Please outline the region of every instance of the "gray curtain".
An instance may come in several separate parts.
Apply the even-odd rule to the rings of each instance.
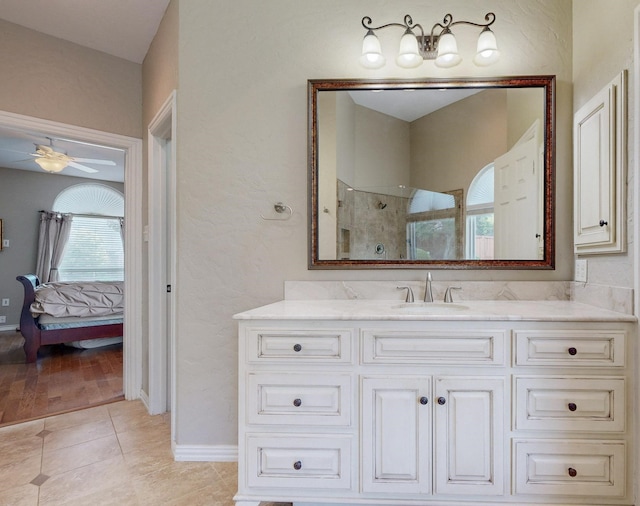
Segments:
[[[42,283],[58,281],[58,267],[61,261],[64,250],[69,238],[71,228],[72,218],[71,214],[65,214],[46,211],[41,211],[40,222],[38,248],[36,274]]]

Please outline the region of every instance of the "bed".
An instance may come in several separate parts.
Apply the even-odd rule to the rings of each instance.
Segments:
[[[24,297],[20,320],[20,331],[25,340],[24,347],[27,363],[35,362],[41,346],[55,344],[70,343],[80,347],[93,347],[82,345],[99,339],[112,338],[104,344],[121,340],[123,333],[123,282],[65,282],[41,284],[37,276],[29,273],[15,278],[24,286]]]

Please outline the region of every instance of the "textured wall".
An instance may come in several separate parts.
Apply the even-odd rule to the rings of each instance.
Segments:
[[[579,0],[574,3],[573,13],[574,19],[574,65],[573,69],[574,89],[574,110],[577,110],[624,69],[628,69],[628,106],[627,207],[627,252],[622,254],[588,256],[588,283],[626,287],[633,288],[635,243],[633,235],[633,219],[632,215],[634,196],[634,144],[632,140],[637,138],[633,126],[634,117],[633,34],[633,12],[638,0],[617,0],[613,2],[605,0]],[[604,32],[608,35],[594,37],[595,34]]]
[[[553,271],[459,271],[435,272],[435,279],[570,280],[572,270],[571,219],[571,0],[449,0],[444,7],[440,0],[369,0],[306,2],[272,0],[266,8],[255,2],[228,2],[220,0],[193,0],[179,3],[179,70],[178,179],[177,392],[177,443],[182,444],[224,445],[236,443],[237,339],[233,313],[283,298],[284,280],[422,280],[426,272],[411,270],[371,271],[307,271],[307,78],[426,77],[558,74],[557,196],[557,269]],[[429,64],[407,71],[393,65],[395,48],[401,33],[384,35],[388,66],[375,72],[361,68],[357,63],[364,32],[359,21],[367,14],[378,24],[400,20],[408,12],[419,22],[430,24],[451,11],[457,18],[480,20],[489,9],[499,17],[494,27],[504,54],[497,65],[481,69],[466,60],[461,66],[443,71]],[[263,221],[259,215],[270,212],[278,200],[292,206],[295,212],[289,221]],[[460,30],[459,43],[464,51],[473,51],[475,31]]]
[[[0,86],[0,110],[21,114],[133,137],[141,138],[141,109],[142,103],[141,66],[137,64],[46,35],[0,20],[0,66],[3,70]]]

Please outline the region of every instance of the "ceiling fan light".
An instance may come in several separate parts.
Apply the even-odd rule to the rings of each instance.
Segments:
[[[385,58],[381,52],[381,46],[379,40],[372,30],[369,30],[363,40],[362,54],[359,60],[360,64],[365,68],[374,69],[381,68],[385,63]]]
[[[67,162],[63,160],[52,158],[43,157],[39,157],[34,160],[42,169],[48,172],[52,173],[56,173],[61,171],[67,166]]]
[[[438,44],[438,55],[435,61],[435,65],[442,68],[449,68],[458,64],[463,60],[459,54],[455,37],[450,31],[447,31],[441,35]]]
[[[473,60],[476,65],[481,66],[487,66],[496,62],[500,58],[500,53],[497,47],[497,43],[495,35],[493,31],[486,27],[481,33],[478,39],[477,46],[477,53]]]

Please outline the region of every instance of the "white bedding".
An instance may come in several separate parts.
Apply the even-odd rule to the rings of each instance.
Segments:
[[[34,317],[46,314],[56,317],[100,317],[124,313],[124,301],[123,282],[58,282],[42,284],[35,289],[35,300],[31,305],[30,309]]]

